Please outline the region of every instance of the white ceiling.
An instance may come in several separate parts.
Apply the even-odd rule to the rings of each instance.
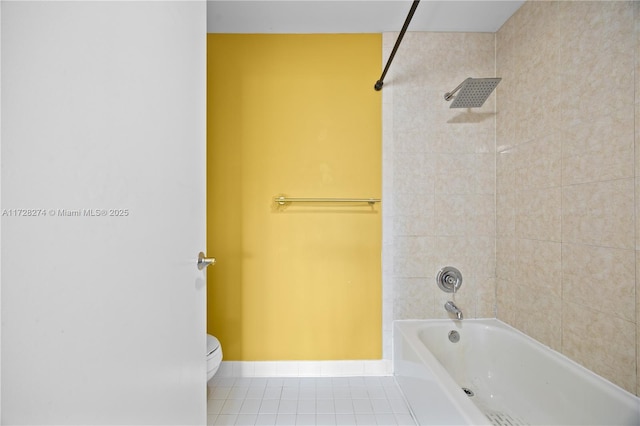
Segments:
[[[410,9],[412,1],[406,0],[208,0],[207,11],[207,25],[209,33],[378,33],[394,31],[400,31]],[[422,0],[418,6],[407,31],[468,32],[496,32],[511,15],[523,4],[525,0],[499,0],[495,1],[477,0],[460,1],[456,0]]]

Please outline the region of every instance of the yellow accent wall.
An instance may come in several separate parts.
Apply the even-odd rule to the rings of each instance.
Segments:
[[[208,331],[220,339],[226,360],[320,360],[381,358],[381,205],[292,204],[280,209],[272,199],[280,194],[292,197],[381,197],[381,93],[372,89],[381,71],[381,34],[315,34],[311,35],[237,34],[208,34],[208,210],[207,253],[219,260],[208,272]]]

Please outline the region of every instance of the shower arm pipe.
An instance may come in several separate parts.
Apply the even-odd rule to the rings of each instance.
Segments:
[[[463,81],[463,82],[450,92],[445,93],[444,98],[446,101],[450,101],[453,97],[453,96],[463,85],[469,78],[468,78]]]
[[[379,80],[375,83],[374,88],[376,91],[380,91],[383,85],[383,81],[399,46],[409,25],[417,7],[420,1],[421,0],[414,0],[411,7],[406,19],[394,46],[385,67]]]

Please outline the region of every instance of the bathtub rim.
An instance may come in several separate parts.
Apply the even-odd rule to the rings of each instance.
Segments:
[[[396,348],[396,343],[397,333],[401,334],[403,339],[411,348],[421,361],[421,366],[428,370],[435,380],[441,391],[456,410],[458,415],[462,417],[469,425],[491,425],[489,420],[472,401],[468,398],[446,370],[419,338],[417,331],[420,325],[428,321],[453,321],[451,320],[394,320],[393,333],[392,339],[394,343],[393,348],[392,366],[394,376],[407,376],[404,374],[398,374],[398,362],[403,360],[397,359]],[[402,327],[403,324],[408,327]]]
[[[629,403],[633,402],[640,407],[640,398],[623,388],[582,365],[556,350],[497,318],[474,318],[461,321],[450,319],[393,320],[393,341],[395,342],[399,332],[419,356],[422,361],[429,360],[435,364],[426,366],[440,382],[443,388],[448,394],[457,407],[467,408],[469,404],[486,418],[474,403],[462,392],[455,391],[461,389],[444,367],[431,352],[420,338],[420,331],[424,329],[425,325],[452,327],[454,329],[459,328],[460,323],[474,323],[485,328],[494,328],[513,333],[516,338],[520,339],[541,351],[550,351],[551,356],[556,356],[560,362],[586,374],[589,380],[603,387],[605,392],[619,394],[621,398],[627,399]],[[396,375],[396,356],[394,344],[393,363],[393,374]]]

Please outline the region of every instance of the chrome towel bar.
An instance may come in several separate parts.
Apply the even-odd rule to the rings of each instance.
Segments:
[[[284,205],[291,202],[299,202],[312,203],[316,202],[321,203],[366,203],[370,205],[381,202],[381,199],[377,198],[295,198],[280,196],[274,197],[274,201],[280,205]]]

